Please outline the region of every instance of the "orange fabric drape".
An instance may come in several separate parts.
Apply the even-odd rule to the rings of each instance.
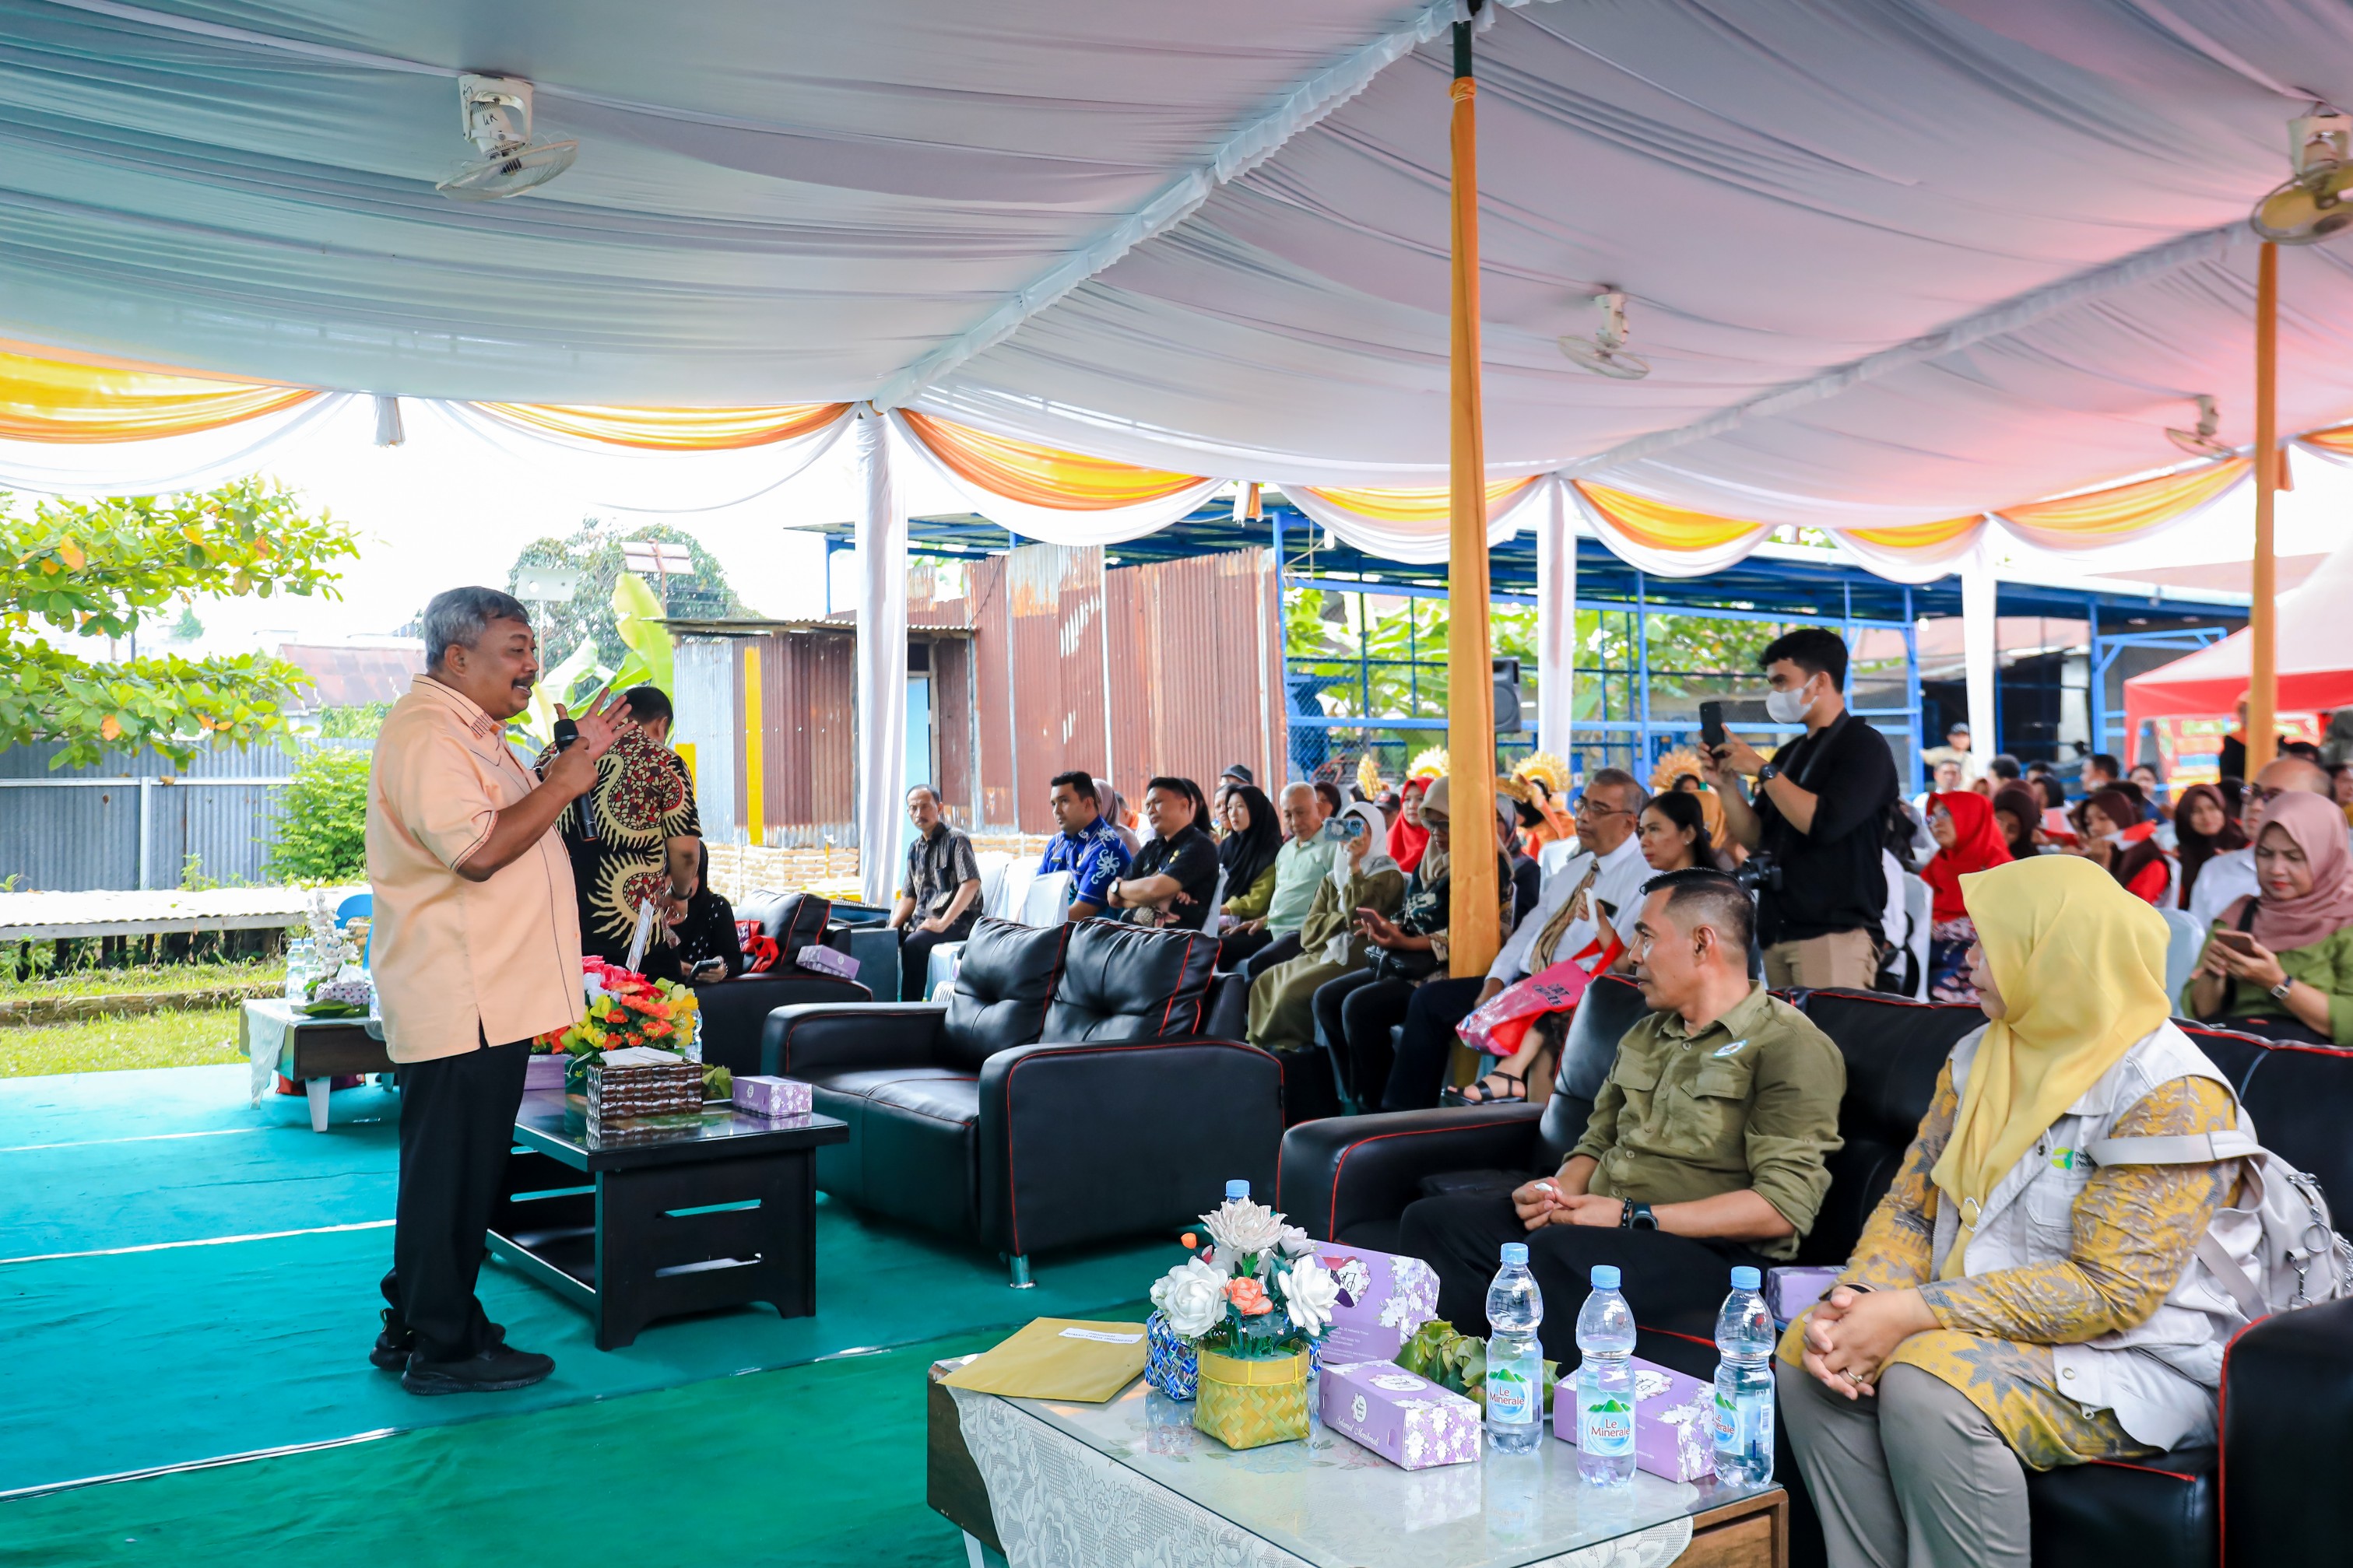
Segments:
[[[725,408],[638,407],[499,403],[482,403],[473,405],[500,420],[534,431],[616,446],[659,451],[701,451],[746,448],[784,441],[818,431],[845,415],[849,405],[838,403]]]
[[[1162,500],[1205,482],[1202,477],[1141,468],[993,435],[908,409],[897,410],[905,426],[950,471],[978,488],[1007,500],[1059,510],[1105,510]]]
[[[1998,509],[2000,518],[2038,542],[2060,549],[2081,549],[2117,542],[2133,534],[2180,516],[2217,498],[2252,471],[2250,458],[2235,458],[2194,469],[2070,497]]]
[[[1841,536],[1865,545],[1890,551],[1931,551],[1951,544],[1973,532],[1984,524],[1983,514],[1972,514],[1926,522],[1882,528],[1842,529],[1838,531]]]
[[[1323,501],[1372,521],[1393,522],[1431,522],[1451,516],[1451,487],[1413,488],[1357,487],[1354,488],[1301,487]],[[1516,479],[1489,480],[1483,486],[1487,519],[1491,521],[1511,502],[1518,499],[1536,483],[1535,477]]]
[[[1497,871],[1493,761],[1494,757],[1488,526],[1495,502],[1483,456],[1476,104],[1469,24],[1457,23],[1454,32],[1456,73],[1451,84],[1451,202],[1449,580],[1448,667],[1452,676],[1447,734],[1449,754],[1459,768],[1451,782],[1453,830],[1447,965],[1454,978],[1477,977],[1490,967],[1504,941],[1498,902],[1511,889]]]
[[[1762,522],[1722,517],[1681,508],[1585,480],[1575,480],[1576,488],[1597,510],[1636,544],[1659,551],[1694,552],[1723,547],[1748,535],[1761,535],[1769,526]]]
[[[2337,453],[2353,455],[2353,425],[2344,425],[2306,433],[2296,438],[2311,445]]]
[[[139,441],[206,431],[290,408],[321,395],[316,390],[238,382],[92,355],[86,363],[49,357],[30,345],[0,344],[0,438],[53,444],[90,444]]]

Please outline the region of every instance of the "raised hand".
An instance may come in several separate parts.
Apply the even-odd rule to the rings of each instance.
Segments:
[[[594,763],[608,751],[618,736],[620,725],[628,719],[629,706],[626,697],[616,697],[607,688],[594,694],[588,706],[576,718],[579,738],[575,744],[586,751],[587,761]],[[558,702],[556,711],[559,718],[567,717],[565,706]]]

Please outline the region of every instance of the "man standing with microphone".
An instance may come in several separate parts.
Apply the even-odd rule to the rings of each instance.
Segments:
[[[540,667],[527,610],[510,595],[487,587],[460,587],[435,595],[422,617],[427,669],[388,713],[373,755],[364,838],[373,899],[373,971],[388,1052],[401,1070],[400,1163],[392,1269],[382,1280],[384,1327],[369,1359],[420,1395],[528,1387],[554,1371],[552,1358],[508,1347],[474,1293],[520,1105],[532,1037],[575,1023],[582,1014],[581,940],[571,866],[554,827],[568,805],[592,787],[628,704],[596,701],[575,720],[575,737],[536,780],[504,740],[505,722],[526,710]]]

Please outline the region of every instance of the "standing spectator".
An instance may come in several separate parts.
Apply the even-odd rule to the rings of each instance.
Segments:
[[[472,586],[435,595],[422,616],[427,668],[387,715],[372,757],[364,837],[374,906],[372,968],[390,1058],[400,1067],[402,1102],[392,1269],[382,1279],[383,1328],[369,1359],[420,1395],[527,1387],[552,1373],[553,1359],[508,1346],[474,1292],[520,1108],[532,1038],[573,1025],[582,1016],[581,937],[570,862],[554,825],[572,802],[596,784],[600,763],[627,724],[626,699],[606,712],[601,698],[577,718],[578,736],[536,780],[503,742],[503,724],[527,709],[540,668],[527,609],[509,595]]]
[[[1983,797],[1968,792],[1951,792],[1934,797],[1928,826],[1938,847],[1919,873],[1933,893],[1928,967],[1930,1001],[1974,1004],[1980,998],[1968,978],[1967,954],[1977,940],[1977,931],[1963,900],[1960,878],[2011,861],[2014,857],[1995,821],[1996,811]]]
[[[1124,878],[1112,884],[1111,907],[1120,910],[1129,922],[1147,926],[1208,930],[1216,911],[1212,902],[1220,869],[1217,845],[1206,830],[1210,809],[1197,783],[1186,777],[1164,776],[1151,779],[1144,797],[1144,813],[1155,836],[1142,847]]]
[[[2121,886],[2154,906],[2162,903],[2170,882],[2169,862],[2153,839],[2154,825],[2140,820],[2137,799],[2114,784],[2093,795],[2081,805],[2081,853],[2110,871]]]
[[[1252,784],[1236,783],[1226,795],[1226,834],[1218,846],[1219,864],[1225,873],[1225,900],[1220,912],[1240,922],[1261,917],[1271,900],[1278,857],[1284,842],[1282,827],[1271,801]]]
[[[2038,854],[2042,805],[2039,796],[2021,784],[2012,784],[2002,786],[1994,795],[1991,805],[1997,829],[2007,844],[2011,859],[2027,859]]]
[[[2249,698],[2242,694],[2236,702],[2236,726],[2221,741],[2218,761],[2220,776],[2226,778],[2246,779],[2247,748],[2247,726],[2249,716]],[[2286,742],[2285,735],[2275,736],[2274,759],[2283,754],[2280,750]],[[2253,832],[2253,824],[2249,824],[2249,831]]]
[[[680,982],[686,976],[671,928],[683,918],[698,886],[700,825],[691,776],[667,741],[672,721],[671,701],[659,688],[643,685],[624,694],[629,721],[599,760],[596,784],[588,794],[566,808],[557,824],[574,870],[584,949],[616,965],[627,962],[643,905],[653,906],[659,919],[638,967],[649,977]],[[558,753],[551,746],[537,759],[542,776]]]
[[[2259,893],[2234,901],[2214,923],[2183,1000],[2192,1017],[2221,1020],[2271,1037],[2353,1047],[2353,851],[2348,851],[2344,817],[2334,803],[2316,794],[2292,790],[2270,800],[2254,848]]]
[[[1888,884],[1881,858],[1885,806],[1899,796],[1894,760],[1884,737],[1848,711],[1842,691],[1849,655],[1843,639],[1827,628],[1805,626],[1777,638],[1759,657],[1771,686],[1767,710],[1777,722],[1803,724],[1807,733],[1767,763],[1745,741],[1729,734],[1705,764],[1723,802],[1732,837],[1770,858],[1758,890],[1758,922],[1767,985],[1868,989],[1876,974]],[[1743,774],[1756,776],[1759,793],[1753,805],[1740,781]]]
[[[2123,776],[2122,763],[2113,754],[2095,752],[2085,757],[2082,771],[2082,788],[2086,798],[2104,790],[2114,788]]]
[[[1957,765],[1958,772],[1951,789],[1959,789],[1976,782],[1982,773],[1973,755],[1970,726],[1965,721],[1957,721],[1947,726],[1945,745],[1925,749],[1921,759],[1941,773],[1942,765],[1948,762]],[[1940,782],[1937,787],[1940,794],[1948,788]]]
[[[1058,774],[1050,782],[1050,804],[1060,830],[1050,842],[1039,865],[1041,876],[1066,871],[1072,874],[1071,900],[1067,919],[1076,921],[1092,918],[1107,910],[1110,886],[1125,874],[1133,858],[1103,812],[1097,782],[1082,770]]]
[[[1339,840],[1325,829],[1324,800],[1321,791],[1304,783],[1286,786],[1280,808],[1286,837],[1276,856],[1273,877],[1263,908],[1250,913],[1220,939],[1219,965],[1221,970],[1240,966],[1251,981],[1267,969],[1301,952],[1299,933],[1320,885],[1327,879],[1339,849]],[[1227,908],[1240,915],[1235,900],[1229,900]]]
[[[2288,793],[2327,794],[2328,778],[2318,767],[2300,758],[2282,757],[2266,765],[2241,792],[2240,825],[2249,846],[2259,837],[2269,804]],[[2256,869],[2251,847],[2214,854],[2205,863],[2189,908],[2200,925],[2210,928],[2235,900],[2258,893]],[[2220,787],[2226,796],[2230,781],[2225,779]]]
[[[967,836],[947,825],[934,789],[919,784],[906,793],[907,812],[918,833],[908,849],[900,896],[887,925],[899,932],[901,1001],[922,1001],[925,995],[930,952],[942,942],[965,941],[977,920],[981,881],[976,857]]]
[[[2246,847],[2247,837],[2231,817],[2220,791],[2211,785],[2199,784],[2185,791],[2175,810],[2177,850],[2180,872],[2178,906],[2189,910],[2201,870],[2214,857]]]

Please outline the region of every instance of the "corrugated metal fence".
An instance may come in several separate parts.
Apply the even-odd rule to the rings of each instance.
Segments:
[[[95,766],[52,770],[47,764],[61,748],[49,745],[0,749],[0,880],[15,876],[18,889],[69,891],[179,887],[190,869],[213,882],[259,884],[283,790],[306,751],[320,749],[370,751],[373,741],[302,739],[291,752],[272,745],[206,751],[185,769],[150,752],[132,758],[111,755]]]

